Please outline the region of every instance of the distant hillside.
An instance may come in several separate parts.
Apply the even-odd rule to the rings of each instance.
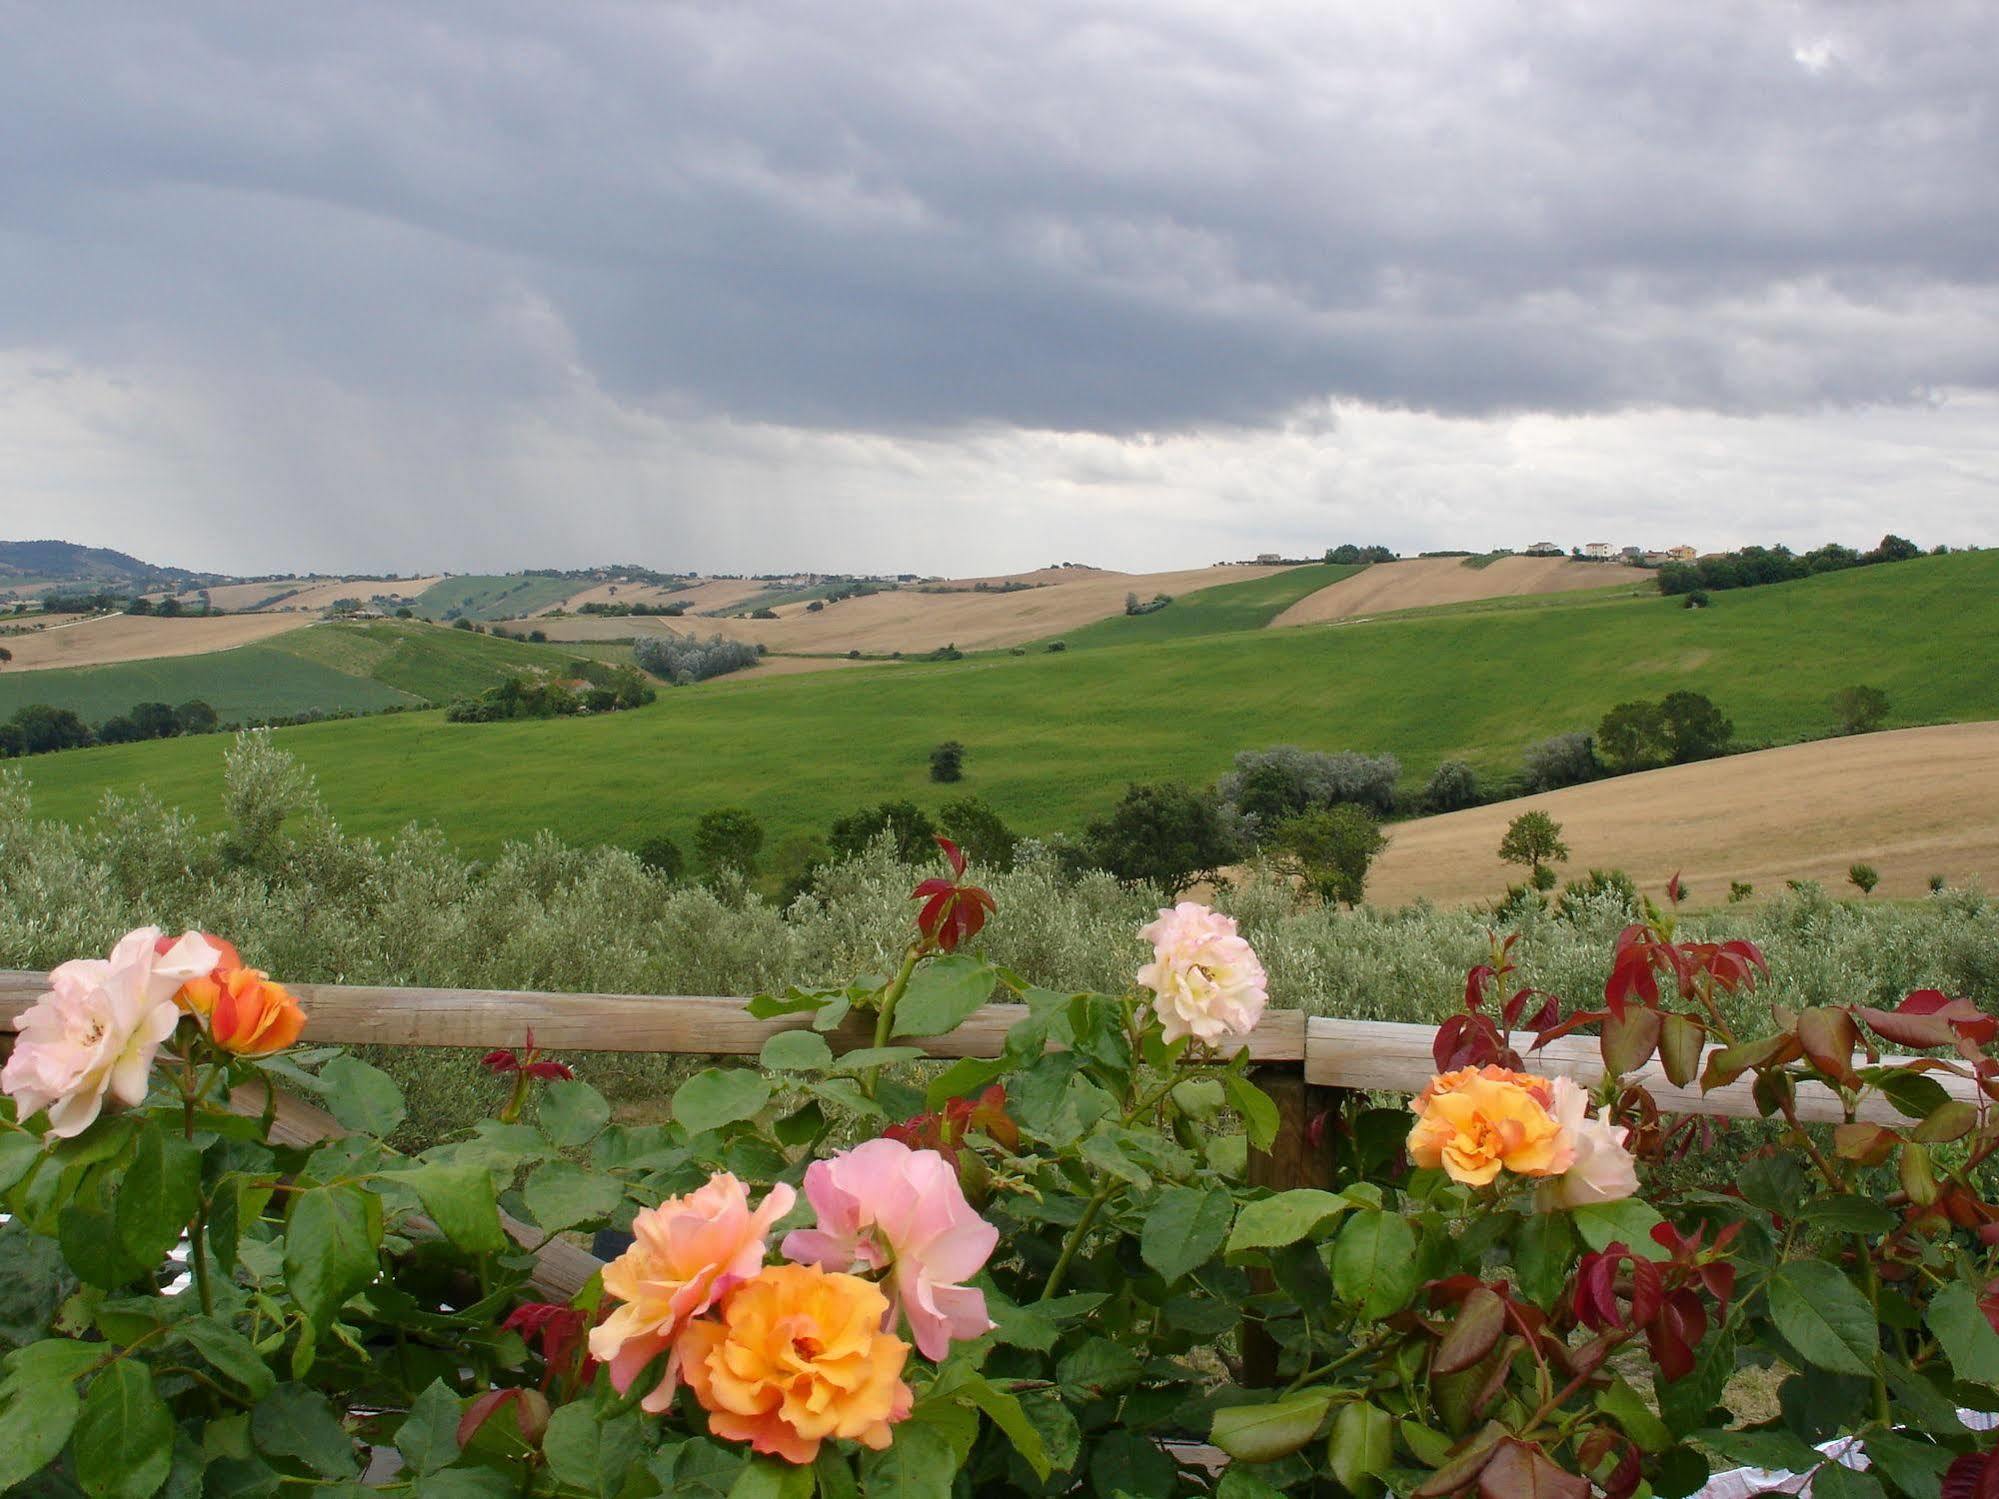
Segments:
[[[153,564],[114,549],[93,547],[57,540],[0,541],[0,589],[83,583],[141,590],[168,587],[182,587],[223,580],[224,575]]]

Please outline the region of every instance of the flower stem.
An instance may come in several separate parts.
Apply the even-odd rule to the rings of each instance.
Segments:
[[[1052,1298],[1059,1290],[1083,1241],[1111,1196],[1115,1193],[1119,1183],[1115,1177],[1108,1178],[1086,1204],[1082,1214],[1066,1239],[1060,1254],[1038,1299],[1044,1301]]]
[[[887,1046],[892,1035],[895,1009],[925,951],[923,943],[912,943],[906,952],[899,970],[882,993],[872,1046],[878,1049]],[[881,1063],[866,1069],[861,1084],[864,1095],[872,1100],[876,1091]]]

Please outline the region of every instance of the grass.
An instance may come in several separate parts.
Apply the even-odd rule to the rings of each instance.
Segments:
[[[467,575],[445,578],[410,601],[409,607],[418,615],[431,619],[466,617],[480,622],[518,618],[561,602],[577,593],[582,586],[574,579],[518,575]]]
[[[198,698],[211,704],[225,723],[290,716],[314,710],[367,712],[393,706],[416,707],[473,695],[529,668],[557,668],[581,655],[601,655],[595,650],[514,641],[417,622],[383,621],[314,625],[255,644],[203,655],[0,675],[0,719],[33,702],[72,708],[93,725],[142,701],[184,702]],[[613,646],[628,661],[630,649]]]
[[[276,738],[315,773],[328,804],[352,830],[385,835],[412,819],[432,820],[466,850],[482,854],[548,826],[572,842],[628,842],[657,831],[685,841],[697,816],[720,805],[743,805],[765,820],[772,841],[885,797],[909,797],[932,809],[950,796],[980,795],[1024,833],[1066,832],[1105,810],[1128,780],[1212,780],[1237,750],[1279,743],[1397,753],[1410,780],[1457,756],[1488,772],[1512,771],[1525,744],[1563,730],[1591,727],[1616,702],[1687,688],[1712,695],[1748,742],[1788,742],[1829,732],[1831,692],[1861,681],[1885,690],[1893,726],[1999,717],[1999,552],[1930,558],[1719,595],[1708,610],[1683,610],[1670,599],[1583,595],[1573,602],[1274,631],[1254,630],[1110,647],[754,680],[754,674],[666,692],[646,711],[574,720],[453,726],[434,714],[409,714],[281,731]],[[26,766],[44,815],[84,817],[105,791],[150,784],[162,798],[206,820],[220,809],[221,738],[95,749],[36,759]],[[927,781],[927,752],[945,738],[967,745],[966,781],[946,788]]]
[[[1180,640],[1209,635],[1261,629],[1296,601],[1363,570],[1361,565],[1314,564],[1238,583],[1224,584],[1176,597],[1170,605],[1156,612],[1137,616],[1117,615],[1061,634],[1069,650]]]

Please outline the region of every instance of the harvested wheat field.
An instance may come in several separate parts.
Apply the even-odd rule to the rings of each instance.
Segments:
[[[306,615],[260,614],[170,618],[116,614],[85,620],[19,636],[0,637],[15,658],[5,671],[101,665],[148,659],[197,655],[246,645],[310,625],[314,620]]]
[[[269,605],[269,612],[316,613],[343,598],[357,598],[365,602],[375,597],[412,599],[443,579],[439,576],[398,580],[364,579],[328,579],[262,582],[218,585],[206,590],[212,607],[230,612],[257,610],[267,600],[277,600]],[[187,590],[178,595],[185,603],[199,598],[196,590]]]
[[[1563,592],[1649,582],[1652,576],[1612,563],[1579,562],[1567,558],[1514,556],[1501,558],[1479,569],[1467,566],[1460,557],[1421,558],[1374,564],[1299,601],[1272,620],[1272,627],[1319,623],[1399,610],[1517,596]]]
[[[1681,871],[1697,907],[1724,902],[1732,880],[1751,883],[1758,898],[1780,893],[1787,879],[1809,878],[1852,895],[1845,873],[1857,860],[1873,864],[1882,876],[1873,899],[1919,897],[1934,873],[1956,886],[1976,878],[1999,887],[1999,721],[1885,732],[1797,745],[1638,774],[1388,827],[1390,842],[1367,883],[1369,903],[1395,906],[1421,895],[1444,905],[1492,900],[1525,874],[1495,854],[1508,822],[1525,810],[1543,809],[1560,824],[1572,855],[1559,873],[1577,878],[1592,868],[1622,868],[1654,896],[1675,871]]]

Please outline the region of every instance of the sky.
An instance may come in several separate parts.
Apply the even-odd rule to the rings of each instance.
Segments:
[[[1143,571],[1375,541],[1406,551],[1560,544],[1872,543],[1890,529],[1926,544],[1999,544],[1999,9],[1984,0],[1753,4],[1145,0],[863,0],[241,3],[0,0],[0,538],[60,537],[215,571],[471,571],[629,561],[668,570],[987,573],[1071,560]]]

